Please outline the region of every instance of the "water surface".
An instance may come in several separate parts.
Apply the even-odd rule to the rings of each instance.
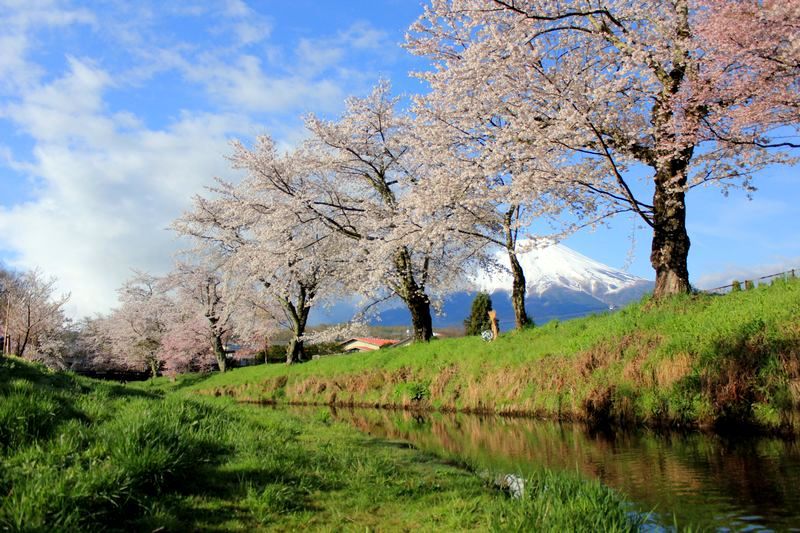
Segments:
[[[640,512],[652,513],[652,520],[668,526],[674,523],[726,530],[800,530],[800,448],[797,442],[774,438],[735,435],[723,436],[696,433],[682,434],[659,434],[648,430],[608,433],[588,431],[583,425],[494,416],[425,414],[397,411],[357,409],[331,410],[334,418],[351,424],[363,432],[382,438],[407,440],[421,449],[464,461],[491,472],[523,475],[541,467],[576,472],[587,478],[595,478],[624,494]]]

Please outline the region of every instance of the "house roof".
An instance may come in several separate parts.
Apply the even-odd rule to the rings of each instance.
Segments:
[[[344,345],[354,341],[359,341],[381,347],[398,343],[400,341],[388,339],[374,338],[365,337],[361,338],[358,337],[349,339],[340,344]]]

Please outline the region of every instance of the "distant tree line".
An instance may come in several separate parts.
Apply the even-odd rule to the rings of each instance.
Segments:
[[[70,335],[71,325],[64,315],[64,307],[69,299],[69,294],[57,295],[55,287],[56,279],[46,277],[38,270],[18,272],[0,267],[0,337],[2,337],[2,353],[35,359],[58,359],[68,344],[75,342],[74,335]]]

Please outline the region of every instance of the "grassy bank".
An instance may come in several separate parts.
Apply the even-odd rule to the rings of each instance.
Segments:
[[[528,478],[523,499],[513,499],[463,464],[450,464],[400,443],[368,438],[345,425],[333,422],[326,412],[303,418],[216,398],[194,399],[184,383],[167,383],[144,390],[55,373],[13,358],[0,360],[0,529],[14,531],[177,530],[366,530],[515,530],[635,530],[619,497],[597,483],[588,483],[569,475],[542,472]]]
[[[439,340],[427,344],[370,353],[329,357],[297,366],[272,365],[248,368],[210,377],[192,387],[208,394],[230,396],[241,400],[394,407],[524,414],[602,422],[691,427],[729,424],[751,424],[768,430],[798,432],[800,425],[796,413],[800,404],[800,281],[793,279],[723,296],[699,295],[679,297],[657,304],[645,300],[613,314],[591,317],[508,334],[488,345],[478,338]]]

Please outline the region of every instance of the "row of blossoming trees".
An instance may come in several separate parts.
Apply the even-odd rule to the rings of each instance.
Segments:
[[[63,350],[69,338],[65,334],[69,326],[64,313],[64,307],[70,298],[68,294],[57,295],[55,288],[56,279],[46,277],[38,270],[16,272],[0,268],[0,353],[35,359],[47,359]]]
[[[182,264],[169,277],[159,278],[139,272],[120,289],[121,306],[107,317],[86,318],[75,322],[65,316],[65,307],[70,298],[70,294],[57,294],[57,278],[44,276],[39,270],[17,272],[0,267],[0,354],[21,357],[42,362],[52,367],[82,370],[138,370],[144,367],[155,373],[163,369],[177,372],[210,367],[214,355],[222,353],[222,340],[227,330],[227,317],[214,308],[220,301],[213,275]],[[207,316],[208,325],[200,319]],[[207,342],[212,333],[212,343]]]
[[[685,196],[695,187],[714,184],[752,189],[751,176],[766,165],[791,163],[800,112],[800,0],[433,0],[409,31],[407,49],[432,61],[433,69],[418,74],[431,88],[402,113],[386,82],[381,82],[368,97],[348,99],[343,116],[331,122],[312,115],[305,118],[306,140],[293,149],[281,151],[269,136],[259,137],[251,147],[236,141],[230,162],[245,175],[237,184],[222,180],[174,223],[174,230],[193,239],[192,261],[162,281],[143,275],[122,287],[122,306],[110,318],[109,337],[136,348],[155,371],[166,353],[184,355],[183,366],[212,355],[224,370],[223,341],[228,336],[258,338],[283,317],[292,334],[286,361],[302,360],[311,307],[360,294],[367,314],[371,303],[398,297],[410,311],[415,340],[431,339],[431,305],[499,248],[507,252],[513,276],[512,298],[518,328],[526,324],[524,273],[517,259],[523,235],[557,237],[620,213],[630,213],[652,229],[651,262],[656,275],[655,298],[690,291]]]

